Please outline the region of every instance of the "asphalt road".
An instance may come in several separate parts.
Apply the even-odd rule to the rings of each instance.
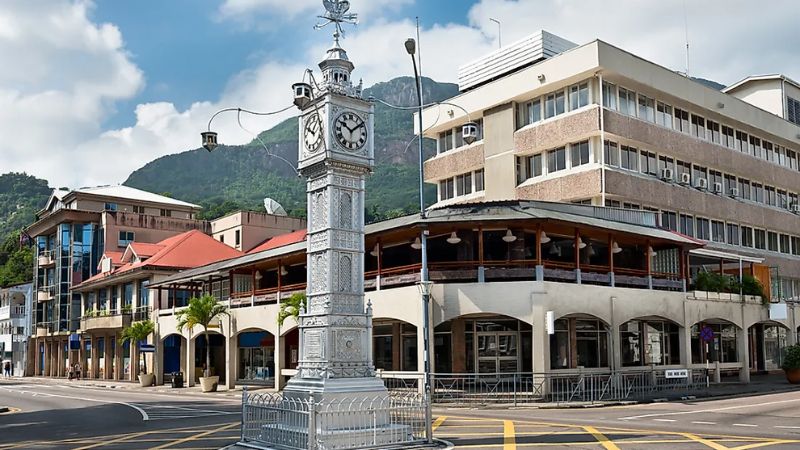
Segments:
[[[0,405],[11,407],[13,412],[0,415],[0,449],[87,449],[92,448],[115,449],[142,449],[146,448],[171,449],[216,449],[238,441],[241,401],[235,397],[182,395],[74,386],[59,384],[41,384],[22,381],[0,383]]]
[[[587,409],[495,409],[489,410],[435,409],[435,436],[452,442],[459,449],[495,449],[512,450],[520,448],[621,449],[734,449],[743,450],[753,448],[800,449],[800,390],[795,392],[704,401],[687,401]]]

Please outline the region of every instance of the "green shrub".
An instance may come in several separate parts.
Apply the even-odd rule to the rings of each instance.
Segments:
[[[800,369],[800,344],[795,344],[797,345],[790,346],[785,349],[785,354],[784,361],[782,365],[782,370]]]

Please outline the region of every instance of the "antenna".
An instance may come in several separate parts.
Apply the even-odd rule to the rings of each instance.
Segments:
[[[690,77],[689,72],[689,48],[688,25],[688,19],[686,5],[686,1],[684,0],[683,3],[684,20],[685,32],[685,42],[686,58],[685,75],[688,79]]]

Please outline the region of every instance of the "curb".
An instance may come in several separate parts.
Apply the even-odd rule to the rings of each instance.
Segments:
[[[10,411],[11,411],[9,407],[0,407],[0,414],[6,413]]]

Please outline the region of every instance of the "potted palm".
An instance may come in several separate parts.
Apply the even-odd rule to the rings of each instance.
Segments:
[[[800,384],[800,343],[786,348],[786,352],[782,367],[785,372],[788,381],[792,384]]]
[[[200,380],[201,387],[203,392],[212,392],[216,391],[219,381],[219,376],[210,376],[210,362],[211,356],[210,343],[208,329],[211,322],[224,315],[229,315],[228,308],[224,305],[218,302],[213,296],[207,294],[200,297],[195,297],[191,298],[187,307],[177,313],[177,328],[182,331],[185,327],[191,331],[197,326],[202,327],[206,345],[206,361],[204,373]]]
[[[301,309],[307,309],[307,301],[306,294],[302,292],[298,292],[281,301],[277,321],[278,321],[278,325],[282,327],[286,319],[292,317],[298,324]]]
[[[149,320],[133,322],[129,327],[123,329],[121,336],[121,343],[131,342],[133,346],[140,341],[146,341],[149,336],[154,332],[154,323]],[[147,369],[146,358],[144,358],[142,367],[138,378],[142,387],[150,386],[154,384],[154,374],[148,373]]]

